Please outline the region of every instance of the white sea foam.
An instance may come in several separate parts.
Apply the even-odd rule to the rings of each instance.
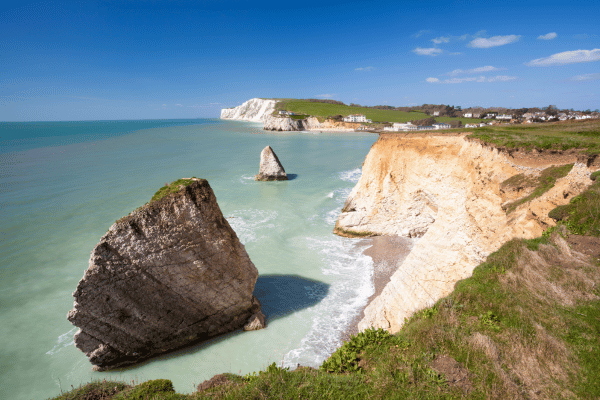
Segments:
[[[242,244],[246,244],[268,236],[269,230],[275,228],[275,224],[269,222],[275,220],[278,214],[276,211],[260,210],[250,209],[252,210],[236,210],[228,216],[226,218],[232,228],[236,233]]]
[[[244,175],[243,174],[240,178],[239,182],[245,185],[248,184],[252,182],[254,182],[255,177],[253,176],[255,175],[250,176]]]
[[[73,335],[77,332],[75,331],[79,328],[75,327],[69,331],[59,336],[57,340],[57,344],[50,350],[45,354],[51,355],[55,354],[64,348],[69,346],[74,345]]]
[[[345,181],[354,183],[358,183],[359,180],[362,174],[362,169],[358,168],[355,169],[346,171],[344,171],[339,173],[339,178]]]
[[[334,192],[330,192],[326,197],[331,198],[333,198],[334,194]]]
[[[284,358],[284,366],[294,367],[298,364],[312,366],[318,366],[333,352],[341,345],[341,335],[358,313],[361,308],[365,306],[369,298],[374,292],[374,287],[372,281],[373,268],[372,259],[361,252],[368,246],[355,246],[357,241],[333,236],[325,238],[307,238],[308,247],[322,255],[325,266],[321,269],[324,275],[334,276],[325,298],[310,310],[312,321],[311,329],[301,341],[299,347],[288,352]]]

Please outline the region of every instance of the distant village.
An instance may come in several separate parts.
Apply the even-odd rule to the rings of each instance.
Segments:
[[[402,123],[394,123],[378,122],[379,128],[385,131],[414,131],[447,129],[464,127],[469,128],[476,128],[490,125],[509,124],[525,124],[577,120],[583,120],[595,118],[600,118],[600,110],[590,111],[560,110],[551,105],[543,109],[537,108],[505,109],[507,108],[486,109],[475,107],[464,110],[458,107],[443,105],[435,105],[423,104],[422,106],[410,107],[375,106],[369,107],[356,104],[350,104],[351,107],[356,107],[391,110],[409,112],[419,112],[427,114],[429,118]],[[330,118],[346,122],[372,124],[372,120],[361,114],[352,114],[347,116],[339,115]],[[434,117],[466,118],[474,120],[463,125],[459,119],[448,123],[437,123]],[[280,116],[295,116],[295,112],[287,111],[279,111]],[[316,100],[310,99],[310,101],[340,104],[345,104],[340,102],[328,100]],[[366,125],[358,128],[358,130],[372,130]]]

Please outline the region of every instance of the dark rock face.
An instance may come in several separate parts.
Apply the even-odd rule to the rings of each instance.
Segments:
[[[252,295],[258,272],[235,233],[221,213],[214,194],[206,180],[196,180],[191,185],[135,211],[114,224],[92,251],[88,267],[74,294],[74,308],[67,315],[68,320],[80,328],[75,337],[75,345],[86,354],[96,370],[104,370],[135,363],[152,356],[243,327],[251,317],[260,317],[260,303]]]
[[[285,171],[278,158],[270,146],[266,146],[261,153],[260,161],[259,174],[255,176],[255,180],[260,181],[288,180],[288,177]]]

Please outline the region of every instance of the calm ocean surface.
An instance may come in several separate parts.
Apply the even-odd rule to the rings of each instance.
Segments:
[[[363,254],[361,241],[337,237],[331,233],[341,206],[360,176],[360,167],[376,135],[352,133],[309,133],[303,132],[265,133],[261,124],[201,119],[195,120],[0,123],[0,399],[45,399],[97,378],[139,382],[159,378],[170,378],[179,392],[193,392],[197,384],[219,372],[246,373],[262,369],[273,362],[287,366],[304,365],[318,366],[340,343],[339,335],[373,292],[371,259]],[[65,319],[74,302],[71,295],[85,271],[92,248],[115,221],[146,202],[164,183],[191,176],[208,179],[220,206],[260,273],[255,292],[267,317],[268,329],[254,332],[236,332],[178,352],[158,357],[135,367],[108,372],[92,372],[86,357],[71,342],[76,329]],[[253,177],[258,171],[260,151],[270,144],[293,179],[287,182],[253,182]]]

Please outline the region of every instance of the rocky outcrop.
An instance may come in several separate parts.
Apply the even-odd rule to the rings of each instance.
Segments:
[[[240,328],[258,318],[261,323],[260,303],[252,295],[258,272],[235,233],[221,213],[214,194],[206,180],[195,179],[178,191],[142,207],[115,223],[96,245],[91,254],[88,268],[73,294],[76,302],[66,318],[80,329],[74,337],[76,346],[87,355],[97,371],[130,364],[217,335]]]
[[[362,124],[358,123],[347,123],[339,121],[327,120],[321,122],[315,117],[309,117],[305,119],[293,119],[289,117],[284,117],[269,115],[264,120],[264,130],[277,131],[299,131],[322,130],[345,131],[352,131],[358,128]]]
[[[253,98],[236,107],[227,109],[222,109],[220,117],[222,119],[239,120],[243,121],[262,122],[275,111],[276,100],[267,99]]]
[[[498,151],[467,140],[462,136],[421,136],[381,135],[366,157],[361,178],[350,194],[336,224],[336,231],[342,234],[372,234],[420,237],[407,257],[378,297],[373,300],[364,311],[365,316],[359,324],[360,331],[370,327],[381,327],[393,332],[398,331],[406,318],[450,293],[457,281],[469,277],[475,267],[505,242],[514,237],[531,238],[540,236],[547,222],[534,211],[569,202],[570,195],[565,196],[566,187],[584,187],[590,183],[589,172],[583,164],[577,165],[569,175],[557,181],[555,187],[536,200],[521,206],[508,216],[502,208],[504,200],[500,192],[500,183],[512,176],[523,171],[523,167],[514,164]]]
[[[276,154],[274,152],[270,146],[267,146],[261,151],[259,172],[255,177],[255,180],[259,181],[263,181],[288,180],[288,177]]]

